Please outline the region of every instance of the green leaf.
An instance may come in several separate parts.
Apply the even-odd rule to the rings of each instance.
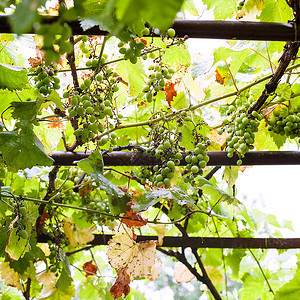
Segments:
[[[167,199],[176,201],[179,205],[192,205],[194,204],[194,200],[178,187],[175,187],[171,190],[158,190],[148,191],[146,192],[142,195],[135,198],[135,202],[133,206],[133,209],[138,212],[146,210],[153,205],[154,205],[159,198],[163,199]]]
[[[238,167],[236,166],[225,166],[224,172],[223,175],[223,180],[225,180],[228,184],[228,189],[230,190],[235,183],[237,178],[238,178]]]
[[[8,89],[12,91],[15,90],[20,90],[26,87],[26,86],[28,82],[27,73],[26,69],[0,63],[0,88],[3,89]]]
[[[34,0],[36,1],[28,0],[22,0],[17,6],[15,11],[13,15],[10,16],[10,21],[12,28],[13,32],[14,32],[18,34],[29,32],[32,28],[35,22],[39,20],[38,8],[45,4],[46,0]]]
[[[283,136],[279,134],[273,133],[275,132],[270,132],[270,136],[278,149],[278,150],[282,148],[285,143],[287,139],[286,135],[283,135]]]
[[[176,69],[177,69],[183,66],[188,68],[191,64],[191,58],[188,49],[184,46],[186,45],[175,45],[170,47],[165,50],[165,53],[162,58],[163,62],[167,63],[171,65]]]
[[[46,166],[51,166],[54,160],[48,156],[45,152],[42,144],[30,127],[24,127],[18,133],[14,131],[10,132],[0,132],[0,150],[4,160],[9,168],[13,170],[23,169],[28,168],[39,165]]]
[[[36,118],[37,110],[37,106],[36,101],[28,101],[24,102],[12,102],[11,105],[14,109],[12,113],[12,117],[15,119],[19,120],[22,126],[27,125],[28,125],[33,122]]]
[[[300,299],[300,271],[298,268],[298,270],[294,276],[289,282],[284,285],[278,290],[276,292],[275,297],[274,295],[274,300],[282,300],[280,299],[289,300],[296,300]]]
[[[284,0],[277,0],[275,5],[274,0],[264,0],[265,4],[265,8],[262,11],[259,18],[261,22],[273,22],[286,23],[291,20],[293,19],[293,14],[292,9],[288,6],[286,1]]]
[[[183,11],[186,10],[189,11],[187,12],[193,15],[198,16],[198,12],[193,0],[184,0],[181,10]]]
[[[97,179],[99,174],[103,174],[103,161],[101,152],[98,150],[96,150],[91,153],[88,158],[83,159],[78,162],[77,163],[77,164],[81,169],[87,173],[91,174],[91,177],[92,175],[94,179]]]
[[[59,248],[59,255],[61,262],[62,260],[63,265],[63,269],[68,277],[69,277],[69,281],[71,284],[72,278],[70,267],[70,263],[67,255],[66,254],[65,250],[61,248]],[[59,285],[59,281],[58,284],[56,285]]]
[[[75,289],[73,285],[72,284],[72,279],[64,268],[63,268],[54,290],[48,297],[42,299],[53,300],[68,300],[73,299],[71,298],[75,296]]]
[[[231,253],[227,255],[226,259],[227,263],[232,270],[232,274],[234,278],[239,278],[240,262],[241,264],[242,258],[246,256],[246,250],[244,249],[233,249]]]
[[[9,256],[12,260],[17,260],[21,257],[24,256],[27,251],[29,251],[29,246],[28,239],[21,238],[18,232],[18,228],[12,228],[10,232],[8,242],[6,246],[5,251]],[[25,229],[28,235],[29,237],[31,233],[31,225],[29,221],[25,223]]]
[[[245,281],[243,287],[240,291],[240,297],[237,299],[244,300],[255,300],[259,299],[266,300],[272,300],[274,295],[271,292],[267,290],[264,284],[265,284],[263,280],[259,280],[255,278],[250,277],[246,282]],[[280,298],[284,300],[286,299],[284,298]]]
[[[203,3],[206,4],[208,9],[213,9],[215,19],[218,20],[225,20],[225,19],[234,17],[237,11],[237,4],[236,0],[226,0],[228,1],[220,0],[203,0]]]
[[[142,90],[144,85],[145,85],[145,79],[144,81],[145,72],[143,66],[143,65],[140,60],[135,64],[129,63],[131,62],[127,60],[123,60],[117,64],[116,72],[121,76],[124,81],[128,83],[128,96],[133,97],[137,96]]]
[[[212,199],[216,200],[221,199],[226,202],[230,204],[234,204],[235,205],[240,204],[240,201],[239,201],[235,198],[229,195],[223,191],[218,188],[209,181],[203,177],[202,176],[198,176],[197,178],[197,182],[202,189],[204,194],[209,195],[211,198]]]
[[[90,174],[90,175],[97,183],[100,188],[105,191],[109,198],[111,212],[115,214],[119,214],[127,211],[131,208],[127,204],[130,200],[130,196],[124,192],[103,176],[103,162],[101,153],[97,150],[92,153],[89,157],[78,162],[77,165],[84,171]]]
[[[89,0],[84,3],[85,12],[81,23],[84,30],[96,25],[100,25],[101,29],[109,31],[111,34],[116,36],[122,40],[126,41],[130,39],[130,33],[140,36],[141,32],[144,27],[145,22],[148,22],[151,26],[159,29],[163,32],[170,26],[178,11],[179,11],[184,0],[154,0],[150,2],[137,0],[110,0],[103,1],[99,4],[97,0]]]

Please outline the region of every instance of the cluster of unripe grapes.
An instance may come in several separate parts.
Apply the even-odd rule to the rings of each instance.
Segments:
[[[141,183],[144,184],[148,181],[156,187],[160,187],[171,188],[171,181],[174,177],[175,171],[175,167],[180,164],[180,162],[183,158],[181,153],[179,150],[179,142],[183,136],[180,134],[175,134],[170,132],[166,127],[162,126],[154,129],[150,136],[151,144],[147,151],[150,154],[157,159],[157,164],[152,167],[142,167],[138,175],[141,180]]]
[[[200,142],[198,143],[197,143],[195,148],[194,151],[188,151],[186,156],[185,158],[186,164],[187,162],[186,168],[188,171],[189,175],[185,176],[184,178],[184,182],[192,182],[195,177],[196,179],[197,175],[201,175],[203,174],[203,170],[206,166],[208,161],[209,161],[209,157],[207,153],[206,149],[209,144],[209,142]]]
[[[268,120],[268,130],[273,132],[277,134],[284,135],[293,139],[293,138],[300,137],[300,111],[298,112],[297,110],[293,112],[275,110],[273,113],[274,118]]]
[[[30,221],[26,218],[26,214],[27,210],[25,206],[23,204],[17,203],[13,203],[16,205],[15,208],[15,213],[17,216],[17,218],[13,225],[14,228],[17,228],[17,234],[18,234],[20,238],[25,239],[27,240],[29,236],[27,230],[26,232],[26,227],[27,227]]]
[[[77,118],[81,120],[79,128],[74,131],[74,135],[81,139],[85,142],[94,138],[98,134],[103,132],[105,128],[101,121],[103,119],[107,117],[113,117],[113,95],[119,90],[118,83],[118,74],[107,68],[102,70],[102,73],[90,78],[86,78],[81,85],[82,92],[74,91],[72,97],[68,91],[63,94],[64,98],[71,98],[71,106],[68,110],[69,118]],[[100,146],[102,146],[106,144],[109,138],[103,137],[99,142]],[[112,145],[116,145],[115,137],[115,133],[111,133],[110,137]]]
[[[258,131],[259,123],[263,119],[263,115],[254,110],[249,116],[246,109],[248,109],[250,105],[244,106],[241,110],[237,110],[235,106],[231,105],[228,109],[228,113],[230,114],[230,120],[228,120],[224,123],[228,123],[225,129],[219,129],[217,133],[222,134],[225,130],[229,135],[226,139],[227,145],[226,150],[228,154],[226,155],[230,158],[234,156],[235,151],[238,154],[239,158],[237,161],[237,165],[242,165],[242,159],[247,151],[254,149],[254,143],[255,135],[254,133]]]
[[[147,82],[142,91],[146,94],[145,95],[147,102],[152,102],[154,98],[157,94],[159,91],[163,91],[165,89],[165,85],[166,81],[167,80],[171,79],[173,74],[175,73],[175,70],[169,66],[164,64],[159,64],[157,65],[153,65],[149,66],[149,70],[153,72],[149,75],[149,78]]]
[[[57,74],[57,70],[55,66],[53,65],[47,65],[49,66],[44,65],[40,65],[37,69],[30,68],[30,72],[35,72],[36,74],[33,79],[36,87],[41,94],[45,96],[49,96],[51,92],[51,91],[60,89],[60,79],[56,76]]]
[[[129,43],[127,48],[126,45],[122,42],[121,41],[118,45],[120,54],[124,55],[124,58],[127,60],[131,60],[129,61],[133,64],[136,64],[137,62],[138,56],[139,58],[142,54],[142,50],[145,48],[145,44],[142,41],[138,42],[134,39],[132,39]],[[147,59],[147,54],[143,54],[143,59]]]

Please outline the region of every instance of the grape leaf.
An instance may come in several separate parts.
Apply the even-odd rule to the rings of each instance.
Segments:
[[[191,281],[195,277],[185,265],[181,263],[177,263],[175,266],[174,271],[174,278],[178,284],[183,282],[187,283]]]
[[[101,152],[98,150],[96,150],[91,153],[88,158],[83,159],[78,162],[77,163],[77,164],[81,169],[87,173],[89,173],[95,180],[97,177],[98,176],[96,175],[103,174],[103,161]]]
[[[292,9],[288,6],[286,1],[284,0],[277,0],[275,5],[273,0],[264,0],[265,6],[260,15],[259,18],[261,22],[272,22],[287,23],[288,21],[293,19],[293,14]]]
[[[235,198],[229,195],[223,191],[218,188],[214,185],[208,180],[203,177],[199,176],[197,177],[197,181],[199,185],[203,191],[204,194],[210,195],[212,199],[216,199],[217,200],[221,198],[222,198],[222,200],[229,203],[230,204],[236,204],[234,205],[240,204],[240,201],[239,201]]]
[[[234,249],[233,248],[232,253],[228,254],[226,258],[228,264],[232,270],[233,274],[233,278],[238,278],[239,275],[240,265],[242,258],[246,256],[246,252],[245,249]]]
[[[284,134],[283,136],[279,134],[273,133],[275,132],[270,132],[270,136],[275,144],[277,146],[278,150],[282,148],[285,143],[287,139],[287,138]]]
[[[255,21],[256,17],[259,16],[264,7],[264,0],[247,0],[244,4],[240,12],[238,13],[237,18],[237,19],[241,19],[249,21]]]
[[[4,282],[6,285],[16,287],[18,290],[23,291],[24,291],[23,287],[21,283],[21,279],[20,275],[11,268],[10,267],[8,262],[1,262],[0,264],[0,268],[1,276],[4,281]]]
[[[23,127],[18,133],[14,131],[10,132],[0,132],[0,150],[4,160],[7,164],[10,169],[21,169],[30,168],[37,165],[51,166],[54,160],[48,156],[45,152],[42,144],[30,127]]]
[[[274,300],[284,299],[287,300],[296,300],[300,299],[300,271],[298,268],[298,270],[294,276],[289,282],[284,285],[278,290],[277,289],[276,293],[274,297]]]
[[[222,0],[203,0],[203,3],[206,4],[208,9],[213,9],[215,19],[222,20],[226,20],[224,19],[230,18],[230,19],[236,14],[237,8],[236,0],[230,0],[226,1]]]
[[[93,259],[83,264],[82,269],[86,272],[85,276],[87,277],[91,275],[96,275],[98,267],[96,266],[98,265],[93,264]]]
[[[143,218],[136,212],[132,210],[128,211],[124,214],[124,218],[125,217],[130,219],[122,219],[122,223],[124,223],[127,227],[132,228],[134,225],[136,228],[141,227],[146,225],[148,220]]]
[[[99,25],[101,29],[109,31],[111,34],[116,36],[122,40],[126,41],[130,39],[130,32],[139,36],[141,35],[145,22],[149,22],[150,26],[160,29],[163,32],[170,26],[178,11],[179,11],[184,0],[154,0],[150,2],[137,0],[126,1],[120,0],[103,1],[99,4],[97,0],[89,0],[84,4],[85,12],[83,16],[81,24],[84,30],[94,26]],[[136,9],[132,9],[133,6]]]
[[[159,276],[161,273],[162,267],[162,263],[161,259],[156,259],[155,262],[156,263],[152,266],[150,274],[145,276],[145,277],[151,281],[156,280]]]
[[[130,63],[129,61],[124,60],[120,62],[119,62],[117,66],[116,71],[121,76],[124,81],[128,83],[128,96],[133,97],[137,96],[142,91],[143,87],[145,84],[144,78],[145,72],[142,64],[140,60],[135,64]]]
[[[182,67],[182,66],[187,67],[191,66],[191,58],[188,50],[184,45],[180,45],[178,46],[172,46],[166,49],[164,54],[162,58],[162,61],[171,65],[176,69]]]
[[[27,73],[26,69],[0,63],[0,88],[3,89],[7,89],[12,91],[15,90],[20,90],[26,87],[28,80]]]
[[[141,211],[146,210],[154,204],[156,203],[156,202],[159,198],[173,200],[177,202],[178,204],[182,205],[186,204],[189,205],[193,205],[194,203],[193,199],[190,197],[183,191],[177,187],[174,187],[174,189],[170,190],[167,189],[159,190],[148,191],[141,195],[139,195],[133,200],[135,200],[132,206],[132,208],[136,211],[140,212]]]
[[[109,247],[107,251],[107,256],[108,256],[110,265],[117,270],[126,269],[127,273],[132,281],[135,277],[141,277],[149,275],[151,273],[151,269],[155,262],[156,246],[156,241],[148,241],[144,242],[136,243],[133,236],[133,231],[123,224],[121,224],[118,229],[118,230],[111,240],[108,243]]]
[[[2,112],[9,107],[12,102],[20,102],[20,98],[21,98],[23,102],[31,98],[35,97],[35,94],[33,89],[23,89],[23,90],[18,92],[18,93],[11,91],[7,90],[9,89],[3,90],[0,89],[0,112]],[[10,121],[9,114],[6,114],[5,117]]]
[[[198,16],[198,12],[193,0],[184,0],[181,10],[183,11],[186,10],[191,14],[195,16]]]
[[[29,0],[22,0],[17,6],[15,11],[13,15],[10,16],[10,23],[12,27],[13,32],[17,33],[18,34],[25,33],[31,30],[34,23],[35,22],[39,20],[38,9],[40,7],[45,4],[46,0],[37,0],[33,1]]]
[[[12,222],[11,227],[12,227],[9,234],[9,238],[6,246],[5,251],[7,253],[11,260],[17,260],[21,257],[24,256],[27,251],[29,251],[29,247],[28,238],[27,239],[21,238],[17,228],[13,228],[13,224]],[[32,228],[30,223],[29,221],[24,224],[24,226],[29,238],[31,233]]]
[[[76,247],[80,245],[84,245],[93,240],[94,236],[93,232],[95,228],[93,226],[86,228],[80,229],[82,228],[77,227],[73,220],[68,218],[64,218],[63,223],[63,229],[66,236],[69,240],[70,244],[72,247]]]
[[[11,102],[11,106],[13,107],[12,117],[15,119],[19,120],[22,126],[27,125],[33,122],[36,118],[37,109],[37,105],[36,101],[28,101],[24,102]]]
[[[103,171],[103,163],[102,156],[100,151],[94,151],[89,157],[78,162],[77,165],[84,171],[90,174],[91,177],[96,180],[97,183],[100,188],[105,191],[109,198],[110,206],[112,213],[117,214],[123,213],[131,209],[127,204],[130,200],[130,196],[124,192],[102,175]]]
[[[45,293],[54,292],[54,288],[56,277],[54,272],[53,271],[52,273],[50,268],[48,271],[46,270],[42,272],[37,275],[37,280],[44,285],[45,291]]]

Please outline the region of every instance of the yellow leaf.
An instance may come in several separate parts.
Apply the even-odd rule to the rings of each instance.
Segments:
[[[156,280],[159,276],[161,272],[162,268],[162,261],[160,259],[156,259],[155,263],[152,267],[151,269],[151,273],[145,277],[151,281]]]
[[[70,244],[72,247],[76,247],[80,245],[84,245],[93,240],[94,238],[94,234],[92,233],[94,229],[94,226],[93,226],[86,228],[80,229],[82,228],[77,227],[73,220],[68,218],[64,218],[63,223],[63,229],[66,236],[69,240]]]
[[[163,239],[166,233],[166,227],[162,224],[156,224],[156,225],[152,227],[156,232],[158,236],[158,244],[160,247],[163,243]]]
[[[177,263],[175,266],[174,273],[174,277],[177,283],[180,283],[185,282],[185,283],[189,282],[195,277],[184,264],[180,263]]]
[[[261,12],[265,6],[264,4],[264,0],[247,0],[239,13],[238,13],[236,18],[240,20],[242,19],[244,21],[255,21],[257,16],[259,16]]]
[[[2,262],[0,265],[0,270],[2,279],[3,279],[5,284],[9,286],[15,287],[19,290],[23,292],[24,291],[21,281],[20,275],[11,268],[9,267],[9,263],[7,262]]]
[[[127,268],[127,272],[132,281],[136,277],[141,277],[148,276],[151,272],[152,267],[155,263],[156,245],[156,241],[149,241],[137,243],[133,237],[133,231],[125,225],[121,224],[118,229],[118,231],[108,243],[109,244],[109,248],[107,252],[107,257],[108,255],[110,265],[117,270]]]
[[[210,278],[213,284],[213,285],[220,284],[223,282],[223,276],[219,270],[212,266],[206,266],[205,269],[209,278]]]
[[[37,276],[37,280],[45,286],[45,293],[51,292],[54,291],[55,287],[55,282],[56,284],[57,279],[54,272],[48,271],[45,270]]]

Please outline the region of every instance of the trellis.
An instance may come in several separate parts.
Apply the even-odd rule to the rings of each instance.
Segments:
[[[175,20],[172,27],[176,30],[177,37],[194,38],[203,38],[224,39],[243,40],[284,41],[289,42],[294,46],[300,39],[300,27],[294,23],[272,23],[229,21]],[[236,238],[192,237],[175,237],[165,236],[163,242],[162,247],[191,247],[192,249],[201,248],[260,248],[265,249],[269,248],[284,249],[300,248],[300,238]],[[300,164],[300,151],[252,151],[247,153],[243,159],[243,165],[293,165]],[[158,161],[148,153],[138,150],[133,152],[127,151],[123,151],[103,152],[103,160],[105,166],[136,166],[153,165]],[[61,166],[69,166],[76,165],[76,162],[89,156],[90,152],[54,152],[50,155],[54,161],[54,165]],[[210,158],[208,166],[225,166],[236,165],[237,155],[232,158],[228,158],[225,152],[212,151],[207,153]],[[96,27],[83,31],[78,20],[68,23],[72,29],[73,35],[105,35],[108,33]],[[8,20],[9,17],[2,15],[0,18],[0,32],[5,33],[12,33]],[[112,235],[97,235],[90,245],[102,245],[106,244]],[[138,236],[136,241],[153,240],[157,240],[156,236]],[[56,21],[57,17],[49,17],[42,20],[46,23],[51,23]],[[45,243],[49,237],[41,235],[38,240]],[[183,158],[180,165],[186,164]],[[266,91],[269,92],[268,87],[266,84]],[[278,85],[274,84],[275,90]],[[297,53],[298,48],[293,51]],[[283,70],[284,72],[288,64]]]

